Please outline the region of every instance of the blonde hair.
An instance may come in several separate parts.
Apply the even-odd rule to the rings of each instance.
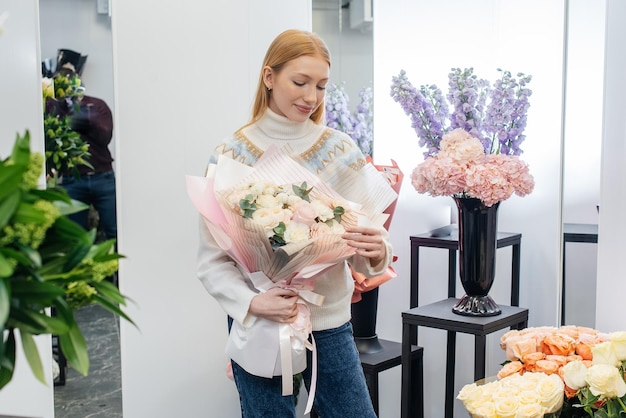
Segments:
[[[324,59],[330,67],[331,63],[330,53],[325,43],[316,33],[301,30],[291,29],[285,31],[278,35],[270,45],[267,51],[261,68],[268,66],[276,73],[280,72],[283,66],[288,62],[303,56],[315,56]],[[269,105],[270,93],[265,86],[263,78],[263,72],[261,69],[255,100],[253,106],[251,119],[248,125],[258,121],[265,112]],[[311,115],[310,119],[317,123],[321,123],[324,116],[324,99],[317,108]]]

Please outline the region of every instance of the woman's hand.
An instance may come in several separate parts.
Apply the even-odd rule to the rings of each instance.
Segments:
[[[386,258],[386,247],[381,228],[372,227],[357,226],[346,228],[346,232],[341,236],[346,240],[348,245],[356,249],[357,254],[370,259],[371,266],[377,266]]]
[[[296,291],[279,287],[272,287],[267,292],[258,294],[251,300],[249,312],[257,316],[273,321],[281,323],[292,323],[297,319],[298,310],[296,303],[298,299],[298,295]]]

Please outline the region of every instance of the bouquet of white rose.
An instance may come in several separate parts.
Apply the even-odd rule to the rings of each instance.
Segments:
[[[206,177],[187,176],[187,188],[189,196],[200,213],[217,244],[243,268],[251,283],[261,292],[275,286],[290,286],[296,288],[301,299],[300,320],[290,326],[259,318],[248,328],[236,322],[231,329],[227,349],[228,355],[250,373],[266,377],[283,375],[283,396],[293,392],[292,375],[301,372],[306,366],[306,348],[312,350],[315,359],[315,346],[307,341],[311,329],[306,302],[321,305],[324,297],[313,292],[315,276],[351,257],[356,251],[341,238],[345,226],[367,224],[382,227],[388,216],[382,212],[398,197],[382,175],[371,165],[361,168],[361,175],[367,176],[368,190],[350,191],[363,194],[360,205],[344,198],[326,183],[292,159],[285,148],[269,147],[253,168],[226,157],[220,157],[216,165],[211,166]],[[352,169],[338,169],[341,180],[356,175]],[[338,182],[349,188],[350,179]]]

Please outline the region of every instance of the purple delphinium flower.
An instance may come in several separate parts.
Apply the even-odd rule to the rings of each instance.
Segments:
[[[490,152],[511,155],[521,155],[522,151],[519,147],[525,138],[522,133],[525,128],[527,120],[527,111],[529,107],[528,97],[533,93],[526,86],[532,78],[521,73],[517,75],[518,79],[512,76],[510,72],[498,69],[502,74],[502,78],[496,81],[485,119],[485,131],[490,137],[492,143]]]
[[[365,156],[372,156],[373,128],[373,110],[372,108],[373,92],[371,87],[367,87],[362,89],[359,93],[361,101],[356,107],[352,120],[353,131],[351,136]]]
[[[365,156],[372,155],[373,127],[372,98],[373,95],[371,87],[363,88],[359,94],[361,101],[357,106],[353,115],[349,108],[349,97],[343,86],[339,86],[335,84],[330,84],[326,86],[325,107],[325,115],[326,125],[343,132],[350,136]]]
[[[343,87],[335,84],[330,84],[326,87],[325,104],[325,115],[326,125],[330,127],[346,133],[353,131],[352,120],[349,108],[349,98]]]
[[[473,72],[473,68],[461,70],[460,68],[453,68],[449,74],[449,91],[447,97],[452,105],[453,109],[451,117],[451,129],[461,128],[481,140],[485,146],[485,139],[482,134],[482,120],[486,98],[488,91],[489,85],[486,80],[479,79]]]
[[[480,140],[486,153],[513,155],[519,156],[522,152],[519,146],[525,139],[523,132],[526,126],[529,103],[528,97],[533,93],[527,86],[532,77],[519,72],[516,79],[510,72],[499,70],[503,76],[491,87],[488,81],[477,77],[471,68],[452,68],[448,76],[448,84],[449,90],[445,100],[440,90],[434,85],[424,85],[418,90],[410,83],[403,69],[398,77],[392,77],[391,96],[403,109],[410,118],[419,140],[420,147],[426,147],[425,157],[437,155],[442,135],[454,129],[461,128]]]
[[[406,114],[410,116],[412,122],[412,126],[416,132],[419,139],[419,143],[420,147],[427,146],[427,151],[424,153],[425,157],[436,154],[439,149],[439,145],[442,136],[441,127],[438,128],[436,122],[433,121],[433,116],[437,114],[432,103],[418,90],[410,83],[403,69],[398,76],[392,78],[391,93],[392,98],[401,105]]]

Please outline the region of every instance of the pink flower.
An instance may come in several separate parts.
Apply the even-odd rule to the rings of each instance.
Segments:
[[[480,141],[462,129],[456,129],[443,136],[441,143],[441,149],[437,155],[428,158],[413,170],[411,177],[413,187],[420,193],[427,193],[433,196],[460,195],[477,198],[483,201],[486,206],[491,206],[498,202],[508,199],[514,193],[522,197],[532,192],[534,185],[534,180],[528,169],[528,165],[516,156],[501,154],[485,154],[484,149]]]

